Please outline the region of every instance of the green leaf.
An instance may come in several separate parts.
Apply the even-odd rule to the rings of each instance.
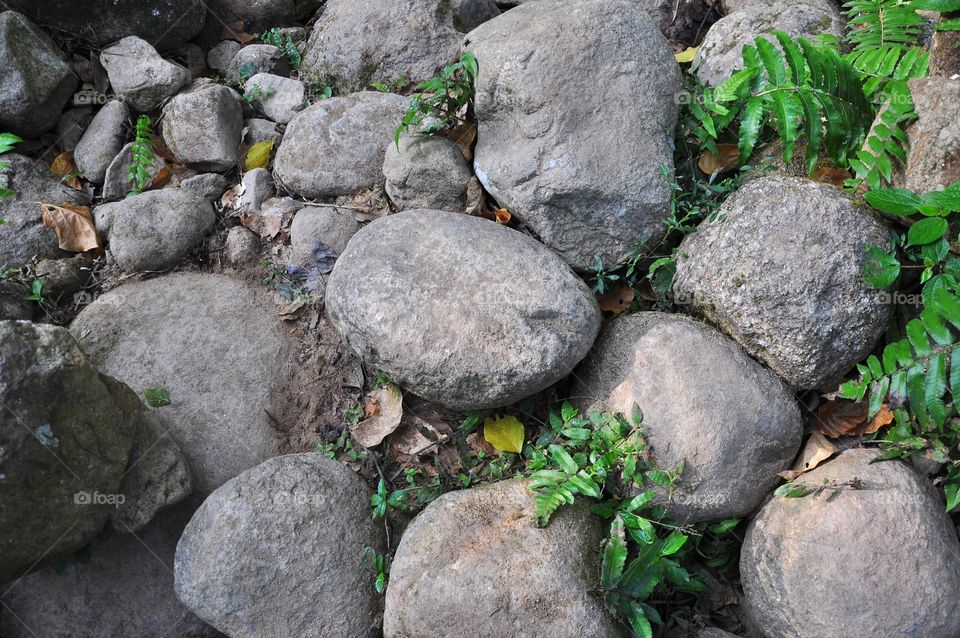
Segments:
[[[789,482],[779,486],[775,491],[773,495],[788,498],[799,498],[808,494],[809,490],[806,485]]]
[[[166,406],[171,404],[169,393],[165,388],[146,388],[143,392],[148,405],[154,408]]]
[[[562,446],[556,444],[552,444],[548,447],[550,454],[564,472],[569,475],[575,474],[579,470],[579,466],[576,462]]]
[[[908,190],[902,189],[883,189],[868,192],[864,196],[867,202],[877,209],[887,213],[902,216],[913,215],[924,203],[924,198]]]
[[[750,97],[744,109],[740,127],[740,133],[738,143],[739,154],[738,161],[740,165],[746,165],[752,153],[759,138],[762,124],[764,102],[763,97]]]
[[[485,440],[496,449],[500,451],[518,453],[522,451],[525,434],[523,424],[515,417],[509,416],[489,417],[484,420],[484,426],[483,435]]]
[[[611,523],[610,534],[603,551],[601,571],[601,587],[613,588],[619,581],[623,574],[628,552],[626,542],[625,530],[622,517],[616,516]]]
[[[688,539],[688,537],[680,532],[674,530],[664,541],[660,551],[660,556],[671,556],[681,549]]]
[[[661,487],[670,487],[671,481],[669,474],[661,470],[650,470],[645,472],[645,476],[653,483]]]
[[[870,245],[868,249],[862,270],[862,275],[869,285],[882,289],[892,285],[899,275],[901,266],[897,258],[878,247]]]
[[[925,218],[911,225],[908,231],[908,245],[922,245],[931,243],[940,239],[946,234],[949,225],[945,219],[937,217],[938,218]]]

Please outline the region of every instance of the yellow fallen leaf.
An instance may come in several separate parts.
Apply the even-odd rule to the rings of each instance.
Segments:
[[[513,452],[518,453],[522,451],[525,433],[523,424],[515,417],[511,416],[485,418],[483,434],[485,440],[497,450],[505,452]]]
[[[274,141],[271,139],[253,145],[248,150],[245,162],[245,170],[249,171],[258,168],[268,168],[270,157],[273,147]]]
[[[58,238],[60,249],[71,252],[85,252],[89,250],[100,248],[101,244],[96,230],[93,216],[89,207],[69,204],[56,205],[40,203],[41,219],[43,226],[54,230]]]
[[[696,55],[697,51],[697,47],[689,47],[681,52],[675,54],[675,58],[678,63],[687,63],[692,62]]]

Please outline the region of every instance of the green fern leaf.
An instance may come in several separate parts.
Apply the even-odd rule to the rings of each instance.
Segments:
[[[760,135],[764,111],[764,98],[755,96],[750,98],[745,105],[741,122],[738,144],[739,151],[738,160],[741,165],[746,164],[752,154]]]

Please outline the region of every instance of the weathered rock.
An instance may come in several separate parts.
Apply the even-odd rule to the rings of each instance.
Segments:
[[[290,74],[290,64],[285,54],[276,46],[264,44],[252,44],[239,49],[231,61],[227,69],[227,79],[232,82],[243,82],[249,77],[259,74],[270,74],[283,77]]]
[[[134,184],[129,178],[129,171],[132,160],[132,154],[133,142],[125,145],[112,161],[106,171],[102,195],[104,201],[109,202],[119,200],[127,196],[134,188]],[[147,167],[151,180],[157,177],[165,166],[164,160],[156,155]]]
[[[296,258],[303,261],[313,258],[318,251],[326,253],[331,251],[336,255],[342,254],[351,238],[360,230],[360,225],[353,216],[344,211],[337,209],[313,207],[308,206],[297,212],[290,227],[291,247]]]
[[[24,286],[16,282],[4,281],[0,281],[0,321],[5,320],[30,320],[33,316],[33,307],[31,302],[25,299],[29,294],[29,290]]]
[[[248,147],[260,142],[269,140],[273,140],[275,148],[279,147],[282,136],[276,123],[272,121],[258,118],[251,118],[244,121],[245,132],[243,138],[243,144]]]
[[[773,497],[749,526],[741,553],[740,566],[747,612],[768,638],[878,636],[894,638],[943,637],[960,635],[960,603],[955,594],[960,584],[960,545],[943,503],[928,480],[898,461],[870,464],[878,452],[854,448],[799,478],[794,482],[821,491],[799,498]]]
[[[455,28],[462,33],[466,33],[474,29],[483,23],[498,16],[501,12],[494,0],[450,0],[450,6],[453,13],[453,23]]]
[[[136,535],[124,534],[108,529],[95,540],[85,561],[70,561],[59,572],[51,568],[30,575],[4,594],[0,608],[0,634],[7,638],[32,638],[54,636],[85,638],[136,636],[140,638],[210,638],[223,636],[191,613],[176,597],[173,585],[173,568],[176,543],[195,505],[187,503],[159,514],[152,523]]]
[[[14,11],[0,12],[0,129],[28,136],[37,136],[56,126],[64,106],[78,86],[79,82],[63,54],[49,37],[24,16]]]
[[[253,97],[252,104],[256,110],[275,122],[286,124],[304,107],[306,100],[306,88],[303,82],[280,76],[263,73],[259,73],[248,79],[245,85],[246,94]]]
[[[790,383],[799,388],[813,388],[832,382],[868,354],[885,329],[892,312],[887,293],[871,288],[860,275],[868,244],[883,245],[887,240],[888,230],[865,210],[854,206],[849,196],[830,185],[805,179],[773,176],[756,179],[741,187],[720,209],[720,222],[706,221],[681,243],[673,289],[675,302],[705,316]]]
[[[724,15],[749,9],[759,6],[772,4],[770,0],[722,0],[722,6]],[[831,13],[838,13],[839,3],[834,0],[802,0],[801,4],[806,4],[819,7]]]
[[[21,155],[12,153],[3,155],[3,163],[8,165],[4,168],[0,167],[0,188],[13,189],[15,196],[0,198],[0,219],[6,220],[6,224],[0,224],[0,263],[12,267],[24,265],[35,257],[39,259],[64,257],[69,255],[59,249],[56,234],[42,226],[37,202],[63,204],[89,205],[89,199],[87,195],[62,183],[45,165]]]
[[[693,638],[738,638],[737,636],[723,630],[715,628],[705,628],[699,630],[694,634]]]
[[[202,28],[205,12],[205,3],[188,0],[153,0],[147,3],[111,0],[89,0],[79,3],[74,0],[45,0],[41,3],[34,0],[5,0],[4,4],[15,10],[20,11],[43,23],[82,38],[95,46],[105,46],[127,36],[136,35],[161,50],[170,50],[190,40]]]
[[[542,390],[564,377],[587,353],[599,329],[599,310],[587,286],[553,253],[528,236],[485,219],[454,213],[419,209],[377,219],[357,233],[337,261],[327,288],[326,306],[331,319],[351,348],[367,363],[379,369],[413,393],[456,409],[473,410],[504,406]],[[504,277],[493,273],[523,273],[523,277]]]
[[[660,169],[673,167],[669,143],[677,119],[680,72],[668,43],[637,4],[628,0],[590,0],[574,3],[558,0],[542,0],[515,8],[471,31],[466,44],[479,60],[479,74],[476,84],[476,112],[479,123],[474,169],[479,179],[496,200],[578,270],[592,268],[598,256],[607,266],[621,262],[636,244],[650,245],[663,238],[671,193]]]
[[[930,76],[940,76],[953,77],[960,73],[960,34],[955,31],[938,31],[933,34],[930,45],[929,72]]]
[[[97,184],[103,184],[109,166],[125,144],[131,115],[127,106],[119,100],[111,100],[96,115],[84,133],[74,153],[76,167],[86,179]]]
[[[82,137],[85,130],[92,120],[94,116],[92,107],[86,106],[83,106],[69,109],[63,113],[57,125],[57,133],[59,140],[59,146],[63,151],[73,152]]]
[[[384,617],[384,638],[463,636],[528,636],[536,626],[535,634],[559,638],[610,637],[624,634],[589,590],[598,585],[601,542],[604,536],[603,521],[592,516],[583,504],[560,510],[543,530],[535,525],[534,498],[524,482],[511,481],[444,494],[422,511],[406,529],[395,554],[387,590]]]
[[[909,144],[906,167],[896,181],[897,185],[919,193],[941,190],[960,180],[960,120],[957,109],[960,104],[960,80],[943,77],[931,77],[911,80],[909,86],[918,120],[907,128]]]
[[[215,70],[225,77],[232,61],[241,47],[239,43],[232,40],[223,40],[210,49],[207,58],[208,65],[211,69]]]
[[[402,137],[398,145],[392,142],[388,145],[383,166],[383,173],[386,180],[385,190],[397,207],[403,209],[430,208],[460,212],[465,211],[466,203],[467,185],[472,174],[459,146],[448,138],[424,135]]]
[[[90,278],[91,270],[91,263],[84,255],[76,255],[70,258],[40,260],[36,266],[36,276],[43,280],[43,288],[48,296],[73,295],[82,289]]]
[[[239,208],[246,211],[259,211],[264,201],[272,197],[276,194],[273,176],[267,169],[257,168],[247,172],[242,178],[243,192],[239,201]]]
[[[259,237],[253,232],[242,226],[237,226],[228,231],[224,247],[224,258],[231,266],[240,267],[255,263],[259,258],[261,246]]]
[[[157,107],[165,100],[171,97],[191,81],[189,70],[163,59],[148,42],[135,36],[129,36],[106,48],[100,53],[100,61],[107,73],[112,87],[117,96],[132,107],[136,112],[143,113],[150,111]]]
[[[214,84],[202,84],[178,95],[165,106],[162,128],[164,141],[180,162],[202,171],[223,172],[237,164],[237,150],[241,137],[243,125],[243,113],[233,91],[225,86]]]
[[[121,382],[96,371],[67,330],[46,324],[3,320],[0,324],[0,400],[4,408],[0,416],[0,525],[4,532],[0,537],[0,582],[10,581],[38,567],[64,557],[91,541],[106,524],[111,506],[96,499],[98,495],[116,495],[131,452],[138,413],[143,409],[135,394]]]
[[[743,517],[753,511],[780,480],[776,473],[788,469],[800,445],[803,427],[796,403],[777,377],[750,358],[735,342],[713,329],[680,315],[645,312],[617,318],[604,329],[591,353],[578,370],[572,396],[583,397],[581,412],[610,411],[630,415],[635,404],[640,407],[656,465],[669,470],[681,462],[686,463],[678,484],[671,490],[661,490],[661,503],[667,507],[673,519],[690,522]]]
[[[216,173],[207,173],[194,176],[185,180],[181,184],[181,188],[193,191],[205,199],[212,202],[219,200],[229,185],[228,180],[223,175]]]
[[[305,75],[319,77],[330,76],[342,85],[340,93],[366,89],[373,82],[388,82],[399,77],[415,83],[433,77],[441,67],[456,60],[463,35],[455,29],[450,0],[371,0],[361,3],[350,0],[328,0],[307,44],[301,71]]]
[[[775,30],[781,30],[793,37],[804,37],[811,38],[822,33],[827,33],[838,38],[844,37],[844,23],[837,8],[823,2],[815,4],[779,1],[775,2],[758,2],[721,18],[709,30],[698,50],[693,64],[698,80],[709,86],[716,86],[743,67],[741,51],[744,45],[753,44],[756,37],[769,34]],[[769,39],[775,43],[775,37],[767,35]]]
[[[380,181],[387,144],[391,141],[407,107],[408,99],[399,95],[368,91],[322,101],[300,112],[289,123],[275,160],[275,173],[279,182],[295,193],[307,199],[353,194]]]
[[[103,370],[125,381],[138,391],[155,386],[168,390],[172,404],[156,410],[155,414],[188,456],[195,492],[204,495],[241,472],[278,453],[278,438],[269,413],[275,413],[271,400],[278,391],[289,348],[273,304],[257,290],[223,275],[177,274],[147,281],[127,284],[104,295],[83,310],[70,328],[87,352]]]
[[[162,189],[148,192],[113,203],[104,204],[94,209],[97,231],[108,240],[110,250],[120,267],[126,271],[163,270],[176,264],[212,230],[216,217],[210,202],[189,189]]]
[[[383,527],[369,515],[370,490],[359,477],[343,465],[312,453],[279,456],[239,475],[209,496],[188,524],[176,550],[175,583],[178,598],[212,626],[232,636],[368,636],[379,628],[383,601],[374,590],[372,577],[360,558],[366,546],[383,553],[385,544]],[[255,552],[257,560],[234,560]]]
[[[203,73],[207,70],[207,53],[198,44],[188,43],[177,48],[175,54],[175,59],[190,72],[192,77],[196,77]]]
[[[243,22],[247,33],[261,33],[273,27],[284,27],[293,23],[299,18],[305,19],[311,17],[322,0],[225,0],[207,0],[206,4],[210,11],[199,40],[206,44],[216,42],[232,23]]]

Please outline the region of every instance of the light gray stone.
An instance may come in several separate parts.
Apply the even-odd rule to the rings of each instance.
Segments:
[[[204,173],[184,180],[180,187],[194,192],[210,202],[215,202],[219,200],[229,185],[229,183],[226,177],[217,173]]]
[[[207,62],[209,67],[225,77],[232,61],[241,47],[239,43],[233,40],[223,40],[211,48],[207,56]]]
[[[231,265],[235,267],[241,267],[253,264],[258,261],[261,247],[259,236],[243,226],[237,226],[228,231],[224,247],[224,258]]]
[[[110,164],[122,149],[125,143],[130,124],[131,113],[126,105],[118,100],[112,100],[101,108],[84,133],[74,152],[74,160],[77,168],[86,179],[96,184],[103,184]]]
[[[318,250],[322,252],[332,251],[336,255],[342,254],[351,238],[359,231],[361,226],[352,215],[339,209],[314,207],[307,206],[297,212],[290,227],[291,245],[295,258],[304,262],[313,258]]]
[[[108,202],[119,200],[127,196],[134,188],[134,184],[129,178],[130,166],[133,158],[132,154],[133,142],[125,145],[108,166],[105,176],[102,194],[103,200]],[[147,167],[151,180],[157,177],[165,165],[164,159],[156,155]]]
[[[276,46],[264,44],[249,44],[239,49],[230,62],[226,72],[226,78],[232,82],[242,82],[253,75],[262,74],[270,74],[283,77],[290,74],[290,64],[285,54]]]
[[[770,5],[772,0],[722,0],[721,4],[723,9],[724,15],[745,10],[757,6]],[[837,13],[839,7],[842,3],[832,0],[803,0],[801,4],[806,4],[823,8],[825,10],[832,13]]]
[[[253,212],[259,211],[264,201],[274,196],[276,192],[272,173],[265,168],[257,168],[247,172],[242,178],[243,192],[239,201],[239,207],[243,210]]]
[[[243,128],[243,113],[235,93],[229,88],[214,83],[195,86],[172,99],[163,109],[164,117],[162,126],[163,138],[170,150],[179,161],[201,171],[224,172],[237,164],[237,152]]]
[[[470,168],[458,144],[445,137],[419,135],[402,137],[398,144],[391,142],[386,150],[383,171],[385,179],[385,190],[395,205],[400,209],[429,208],[461,212],[466,208],[467,185],[472,175]]]
[[[274,122],[285,124],[289,122],[297,113],[303,109],[306,102],[306,88],[303,82],[280,76],[263,73],[258,73],[250,78],[245,85],[246,94],[253,97],[252,104],[255,109]]]
[[[279,130],[278,125],[274,122],[269,120],[256,118],[251,118],[244,121],[245,132],[243,138],[243,144],[249,147],[257,143],[269,140],[274,140],[274,148],[278,148],[283,137]]]
[[[911,80],[909,86],[918,119],[907,128],[909,147],[906,166],[896,180],[896,185],[922,194],[946,188],[960,180],[960,118],[957,113],[960,106],[960,80],[943,77],[931,77]]]
[[[100,55],[100,61],[106,71],[113,89],[117,96],[132,107],[137,113],[146,113],[156,108],[165,100],[171,97],[191,81],[189,70],[163,59],[156,50],[146,41],[135,36],[128,36],[103,50]]]

